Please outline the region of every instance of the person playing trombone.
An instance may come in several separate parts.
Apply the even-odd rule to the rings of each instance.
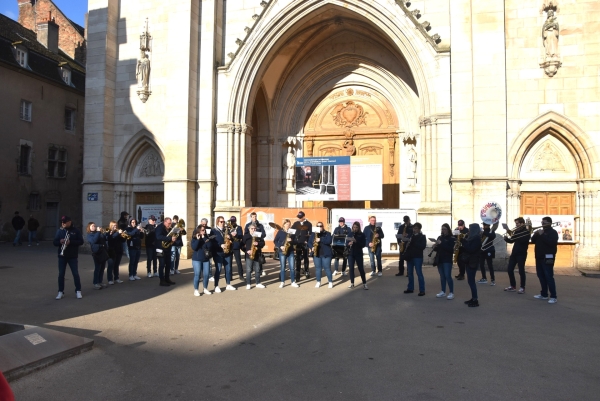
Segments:
[[[509,235],[504,235],[504,240],[508,243],[514,244],[509,259],[507,270],[508,276],[509,276],[510,286],[505,288],[504,291],[511,292],[516,292],[516,283],[514,271],[517,265],[520,278],[520,287],[517,294],[524,294],[526,282],[525,265],[530,239],[530,235],[523,218],[521,217],[514,220],[516,227]]]
[[[493,260],[495,257],[495,248],[493,242],[496,237],[495,233],[491,230],[491,226],[483,221],[482,246],[480,260],[479,260],[482,277],[478,282],[480,284],[484,284],[488,283],[486,275],[485,263],[487,262],[488,268],[490,272],[491,283],[490,284],[491,286],[495,286],[495,276],[493,268]]]

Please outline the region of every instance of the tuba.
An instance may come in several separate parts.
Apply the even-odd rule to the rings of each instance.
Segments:
[[[379,228],[378,226],[375,226],[375,228],[373,232],[373,236],[371,250],[372,253],[375,253],[378,245],[381,243],[381,239],[379,237],[375,237],[375,234],[378,232]]]

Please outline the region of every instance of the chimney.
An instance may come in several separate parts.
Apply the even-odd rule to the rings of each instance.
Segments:
[[[58,45],[59,27],[51,16],[51,12],[49,12],[47,18],[42,19],[42,21],[37,23],[37,37],[38,41],[46,47],[50,51],[54,53],[58,53]]]

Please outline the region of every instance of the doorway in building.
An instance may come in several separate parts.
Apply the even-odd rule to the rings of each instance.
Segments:
[[[59,219],[59,202],[46,202],[46,218],[45,227],[43,233],[43,239],[53,239],[59,227],[58,225]]]

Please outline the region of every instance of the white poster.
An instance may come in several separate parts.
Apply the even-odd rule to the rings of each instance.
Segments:
[[[374,215],[384,234],[382,242],[382,254],[393,254],[398,253],[398,247],[396,235],[399,226],[403,224],[403,217],[406,215],[410,217],[412,223],[417,222],[417,215],[416,210],[412,209],[331,209],[331,233],[339,225],[338,221],[340,217],[344,217],[346,225],[350,227],[357,220],[361,225],[361,230],[364,230],[365,225],[369,225],[368,217]]]
[[[529,218],[532,223],[532,227],[540,227],[542,224],[542,218],[547,216],[551,217],[553,222],[556,226],[552,227],[558,232],[559,239],[559,243],[570,243],[575,241],[575,228],[574,215],[526,215],[522,217],[525,219]]]
[[[154,215],[157,219],[157,224],[164,220],[164,205],[137,205],[136,210],[135,216],[140,224],[141,223],[148,220],[149,215]]]

